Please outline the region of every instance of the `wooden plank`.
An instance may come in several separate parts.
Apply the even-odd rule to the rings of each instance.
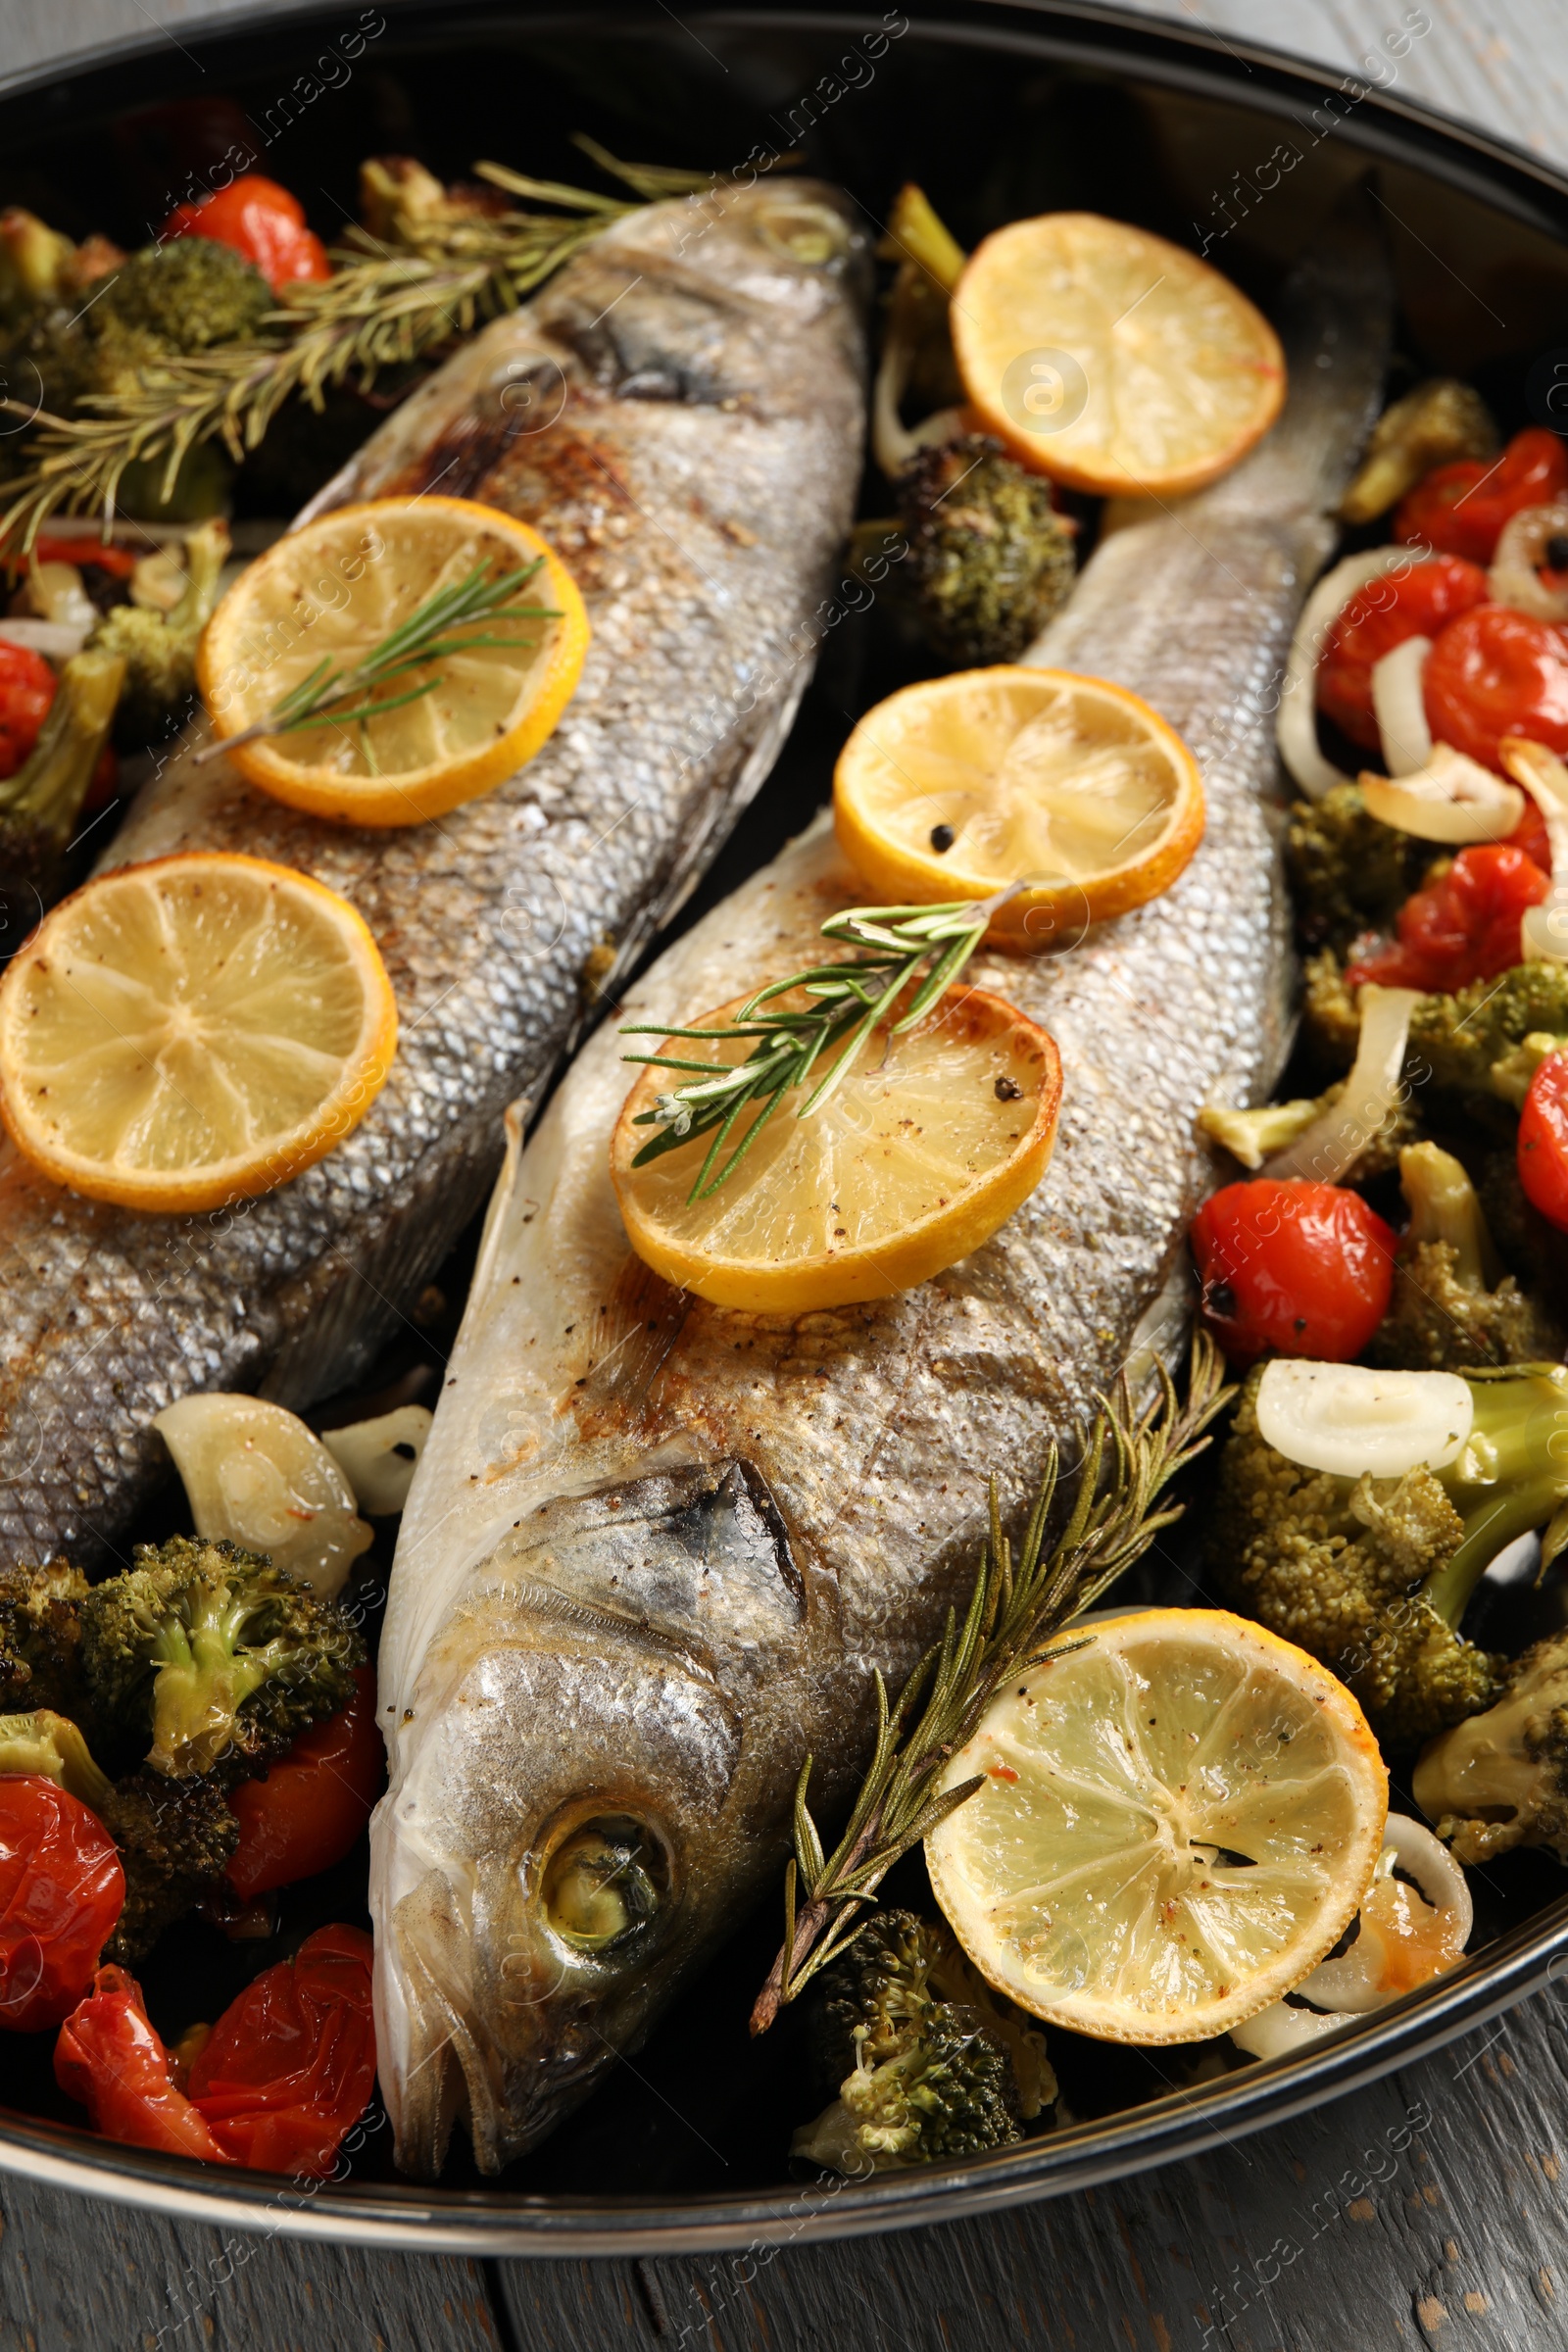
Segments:
[[[1057,2347],[1163,2352],[1364,2352],[1365,2347],[1427,2342],[1481,2352],[1564,2342],[1568,2290],[1568,2132],[1563,2099],[1568,2014],[1554,1992],[1359,2095],[1194,2162],[1008,2215],[871,2241],[610,2265],[511,2263],[497,2266],[516,2340],[534,2352],[594,2352],[626,2344],[628,2319],[651,2352],[804,2352],[832,2341],[919,2352],[1054,2352]]]
[[[332,2352],[345,2345],[379,2352],[502,2352],[482,2264],[452,2257],[368,2255],[358,2249],[191,2225],[41,2188],[8,2177],[0,2186],[0,2352]]]

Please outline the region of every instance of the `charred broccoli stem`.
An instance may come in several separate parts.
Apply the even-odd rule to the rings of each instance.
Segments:
[[[1399,1157],[1401,1189],[1412,1215],[1401,1245],[1390,1310],[1365,1353],[1367,1362],[1397,1369],[1456,1371],[1560,1357],[1565,1335],[1548,1311],[1502,1272],[1474,1185],[1459,1160],[1431,1143],[1404,1149]]]
[[[813,2020],[816,2062],[825,2086],[837,2085],[837,2095],[823,2113],[796,2133],[792,2153],[826,2169],[857,2175],[971,2154],[1021,2138],[1021,2127],[1055,2099],[1055,2084],[1041,2034],[991,1993],[946,1930],[902,1910],[877,1910],[846,1951],[821,1974]]]
[[[177,726],[195,690],[195,656],[198,640],[218,601],[219,581],[231,545],[227,526],[216,518],[191,531],[184,542],[185,588],[168,616],[131,603],[115,607],[95,629],[90,644],[100,655],[120,657],[124,672],[117,720],[117,736],[126,748],[150,745]]]
[[[112,725],[125,672],[122,657],[110,649],[88,649],[66,662],[58,689],[30,755],[14,774],[0,781],[0,888],[32,888],[46,905],[58,896],[64,880],[66,855],[75,832],[81,808]]]
[[[1548,1558],[1568,1538],[1568,1367],[1533,1364],[1503,1373],[1471,1372],[1475,1419],[1469,1443],[1453,1464],[1437,1472],[1418,1467],[1396,1480],[1341,1477],[1294,1463],[1261,1439],[1255,1415],[1261,1367],[1248,1380],[1224,1452],[1208,1548],[1216,1584],[1239,1606],[1333,1668],[1358,1696],[1379,1733],[1395,1747],[1409,1747],[1493,1703],[1502,1687],[1507,1662],[1466,1642],[1456,1629],[1487,1564],[1515,1537],[1541,1527]]]
[[[1481,1865],[1517,1846],[1544,1846],[1568,1863],[1568,1633],[1558,1633],[1534,1646],[1513,1664],[1503,1695],[1488,1710],[1447,1731],[1425,1748],[1410,1784],[1417,1802],[1461,1862]]]
[[[54,1710],[40,1709],[21,1714],[0,1715],[0,1776],[30,1775],[51,1778],[92,1809],[101,1813],[112,1785],[93,1759],[85,1738],[74,1722]]]
[[[81,1663],[81,1608],[89,1588],[81,1572],[61,1559],[42,1566],[0,1568],[0,1709],[12,1713],[51,1710],[77,1718],[85,1699]]]
[[[1342,955],[1362,932],[1387,928],[1403,901],[1416,889],[1436,854],[1432,846],[1384,823],[1367,810],[1359,785],[1347,783],[1333,787],[1321,801],[1297,803],[1291,809],[1286,841],[1286,860],[1299,937],[1306,948],[1330,947]]]
[[[198,1906],[227,1899],[225,1868],[238,1842],[241,1826],[226,1802],[224,1776],[217,1772],[173,1780],[159,1772],[145,1771],[130,1775],[109,1789],[96,1808],[119,1846],[126,1884],[124,1907],[104,1958],[123,1966],[138,1962],[170,1925]]]
[[[174,1537],[160,1547],[137,1546],[133,1568],[92,1589],[83,1605],[83,1660],[89,1691],[102,1718],[116,1728],[152,1736],[146,1761],[158,1772],[182,1779],[225,1766],[245,1771],[287,1748],[311,1723],[341,1710],[353,1695],[353,1673],[366,1654],[358,1632],[339,1608],[266,1558],[225,1543]]]

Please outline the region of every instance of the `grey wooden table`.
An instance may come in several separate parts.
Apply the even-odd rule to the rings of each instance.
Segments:
[[[0,2352],[323,2352],[323,2348],[529,2352],[802,2352],[816,2345],[908,2352],[1048,2347],[1082,2352],[1361,2352],[1424,2344],[1487,2351],[1568,2344],[1568,2011],[1561,1988],[1363,2094],[1202,2159],[1007,2217],[824,2248],[654,2261],[522,2263],[382,2254],[209,2230],[0,2180]],[[1131,0],[1151,15],[1180,17],[1351,69],[1388,30],[1425,22],[1402,66],[1409,94],[1547,155],[1568,151],[1567,0]],[[164,27],[169,36],[253,0],[0,0],[0,73]]]

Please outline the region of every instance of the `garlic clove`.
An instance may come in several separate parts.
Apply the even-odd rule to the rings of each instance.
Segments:
[[[337,1460],[300,1418],[275,1404],[244,1395],[218,1393],[186,1396],[153,1418],[183,1481],[197,1534],[208,1540],[225,1539],[270,1556],[328,1599],[342,1590],[353,1561],[370,1545],[374,1533],[356,1513],[354,1491]]]
[[[434,1417],[429,1409],[418,1405],[406,1405],[376,1418],[323,1432],[321,1440],[348,1478],[360,1508],[374,1516],[401,1513]]]

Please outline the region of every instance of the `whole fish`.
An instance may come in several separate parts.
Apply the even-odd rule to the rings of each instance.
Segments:
[[[608,1139],[629,1084],[619,1038],[601,1031],[564,1081],[526,1151],[515,1119],[464,1326],[402,1527],[379,1667],[393,1780],[371,1827],[381,2072],[403,2168],[433,2177],[458,2116],[487,2171],[533,2145],[627,2048],[778,1869],[802,1758],[814,1753],[813,1804],[843,1802],[865,1756],[869,1672],[902,1677],[972,1575],[989,1472],[1016,1510],[1035,1487],[1054,1437],[1068,1455],[1165,1289],[1212,1169],[1194,1123],[1207,1099],[1260,1100],[1276,1077],[1288,1040],[1289,936],[1278,861],[1273,713],[1298,606],[1334,542],[1330,517],[1376,411],[1389,334],[1386,272],[1368,230],[1348,222],[1296,277],[1283,320],[1292,370],[1289,406],[1271,440],[1217,488],[1108,538],[1032,658],[1115,679],[1147,696],[1184,735],[1204,768],[1209,826],[1199,856],[1165,897],[1048,956],[982,961],[974,974],[1051,1028],[1063,1055],[1066,1097],[1054,1162],[1036,1195],[982,1250],[920,1288],[883,1302],[793,1318],[726,1310],[670,1291],[630,1256],[608,1175]],[[626,998],[628,1019],[678,1022],[819,957],[823,916],[864,897],[822,821],[672,948]]]
[[[491,324],[415,393],[312,507],[435,489],[475,499],[531,521],[556,545],[582,588],[594,631],[577,693],[547,747],[504,787],[431,823],[393,832],[335,827],[252,792],[221,760],[193,765],[201,728],[142,795],[105,862],[114,866],[186,849],[246,851],[304,869],[354,902],[377,938],[398,998],[401,1038],[392,1076],[362,1125],[327,1159],[267,1197],[205,1219],[139,1216],[54,1189],[8,1153],[0,1164],[0,1559],[101,1558],[167,1461],[152,1416],[187,1391],[254,1388],[297,1405],[345,1383],[412,1304],[497,1173],[507,1102],[538,1095],[587,1010],[679,903],[773,763],[809,674],[820,607],[853,513],[862,435],[864,241],[833,190],[795,182],[635,212],[579,254],[529,306]]]

